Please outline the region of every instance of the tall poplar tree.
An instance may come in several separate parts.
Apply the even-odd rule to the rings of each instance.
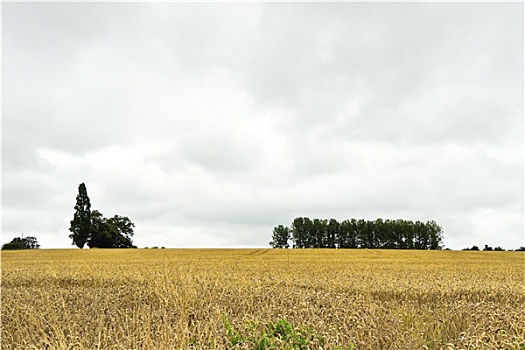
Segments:
[[[91,232],[91,206],[89,196],[88,198],[86,187],[84,183],[79,184],[79,192],[76,198],[76,204],[74,208],[75,209],[74,218],[70,223],[71,225],[69,229],[72,233],[68,236],[73,240],[73,244],[79,248],[83,248],[90,238]]]

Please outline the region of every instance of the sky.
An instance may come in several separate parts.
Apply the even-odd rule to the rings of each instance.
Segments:
[[[22,234],[36,236],[43,248],[73,248],[68,237],[79,183],[85,183],[92,207],[108,217],[118,214],[129,217],[136,225],[133,242],[140,247],[267,247],[275,225],[290,225],[295,217],[328,218],[435,220],[443,229],[445,246],[454,249],[486,244],[512,250],[524,244],[524,3],[233,3],[2,3],[2,244]]]

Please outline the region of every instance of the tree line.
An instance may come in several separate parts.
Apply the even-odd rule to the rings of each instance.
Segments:
[[[273,230],[270,246],[274,248],[289,248],[291,243],[293,248],[359,248],[382,249],[414,249],[439,250],[443,248],[443,229],[433,220],[425,222],[405,220],[401,219],[395,220],[377,218],[375,221],[360,219],[348,219],[340,222],[335,219],[310,219],[306,217],[296,217],[290,228],[282,225],[276,226]]]
[[[488,245],[485,245],[483,249],[481,249],[477,246],[475,245],[473,246],[469,248],[469,247],[462,249],[464,251],[481,251],[479,250],[486,251],[505,251],[505,249],[500,246],[497,246],[494,248]],[[525,251],[525,246],[524,248],[523,246],[516,249],[513,250],[515,251]],[[509,251],[512,251],[512,249],[509,249]]]
[[[91,211],[91,205],[85,184],[81,183],[79,186],[79,192],[76,198],[75,211],[73,219],[70,223],[70,229],[71,233],[69,236],[72,240],[72,244],[82,249],[86,244],[91,248],[136,248],[133,244],[131,237],[134,235],[133,229],[135,225],[128,217],[116,215],[110,218],[106,218],[97,210]]]

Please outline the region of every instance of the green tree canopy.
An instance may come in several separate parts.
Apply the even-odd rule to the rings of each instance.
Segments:
[[[87,245],[91,248],[129,248],[134,247],[131,239],[134,234],[133,229],[135,226],[128,217],[116,215],[111,218],[104,218],[102,214],[96,210],[92,212],[92,229],[90,238]]]
[[[17,237],[15,238],[10,242],[2,245],[2,250],[13,250],[32,249],[36,249],[40,248],[40,245],[35,237],[29,236],[25,237]]]
[[[274,248],[289,248],[289,244],[288,242],[291,237],[289,228],[282,225],[279,225],[273,229],[272,242],[271,240],[270,245]]]

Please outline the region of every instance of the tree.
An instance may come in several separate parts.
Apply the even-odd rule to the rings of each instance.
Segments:
[[[24,238],[16,237],[10,242],[3,245],[2,246],[2,250],[13,250],[32,249],[36,249],[40,248],[40,246],[36,238],[31,236],[28,236]]]
[[[336,220],[337,219],[331,218],[328,223],[327,230],[327,234],[326,247],[329,248],[335,248],[340,234],[340,223]]]
[[[305,217],[298,217],[293,220],[291,231],[292,233],[292,237],[294,248],[308,248],[308,239],[307,222],[309,222],[309,219]]]
[[[133,229],[135,225],[129,218],[124,216],[115,215],[107,220],[108,227],[108,231],[112,240],[113,244],[113,248],[130,248],[134,247],[132,243],[132,238],[134,234]]]
[[[269,245],[273,247],[271,248],[289,248],[289,244],[288,242],[291,237],[289,228],[282,225],[279,225],[273,229],[272,240]]]
[[[357,222],[355,218],[351,220],[344,220],[340,223],[339,227],[338,244],[339,248],[357,248]]]
[[[415,229],[414,224],[410,221],[402,220],[398,220],[399,225],[405,236],[405,247],[408,249],[415,249]]]
[[[367,243],[366,225],[366,221],[363,219],[359,219],[356,223],[356,233],[357,247],[360,248],[368,248]]]
[[[312,222],[311,231],[312,243],[311,248],[327,248],[326,242],[327,232],[327,220],[319,219],[315,218]]]
[[[424,223],[420,221],[416,221],[414,225],[414,230],[415,234],[414,237],[415,241],[414,243],[415,249],[427,249],[427,243],[428,239],[427,234],[427,229]]]
[[[35,237],[31,236],[26,236],[28,237],[22,238],[25,249],[36,249],[40,248],[40,245]]]
[[[91,205],[84,182],[79,185],[79,193],[76,198],[75,213],[69,229],[72,233],[68,236],[73,239],[73,244],[82,249],[86,243],[91,248],[130,248],[134,247],[131,239],[134,234],[133,229],[135,225],[128,217],[115,215],[111,218],[107,219],[97,210],[91,211]]]
[[[443,231],[441,227],[433,220],[431,220],[426,223],[428,235],[429,235],[429,245],[430,245],[429,249],[434,250],[441,250],[443,247]]]
[[[131,238],[134,234],[133,229],[135,226],[128,217],[116,215],[114,217],[107,219],[98,210],[94,210],[92,214],[91,231],[89,239],[87,243],[90,248],[129,248],[134,247]]]
[[[69,229],[72,233],[68,236],[74,241],[71,243],[82,249],[87,242],[89,241],[91,232],[91,207],[90,200],[87,194],[87,190],[85,184],[81,183],[78,188],[79,192],[76,198],[76,201],[74,217],[70,224],[71,225]]]
[[[87,243],[90,248],[103,248],[110,245],[110,240],[106,233],[107,229],[107,220],[99,210],[94,210],[91,214],[91,228],[90,235],[89,239]]]
[[[304,217],[303,224],[304,222],[304,231],[306,240],[305,243],[305,248],[315,248],[316,240],[315,234],[314,225],[313,221],[309,218],[308,217]]]
[[[11,242],[7,243],[6,243],[2,246],[2,250],[20,250],[25,249],[23,243],[22,239],[19,237],[15,237]]]
[[[373,223],[373,233],[372,238],[373,236],[372,246],[375,248],[387,248],[389,249],[394,248],[393,243],[392,235],[390,235],[391,231],[388,227],[388,223],[379,218]]]

